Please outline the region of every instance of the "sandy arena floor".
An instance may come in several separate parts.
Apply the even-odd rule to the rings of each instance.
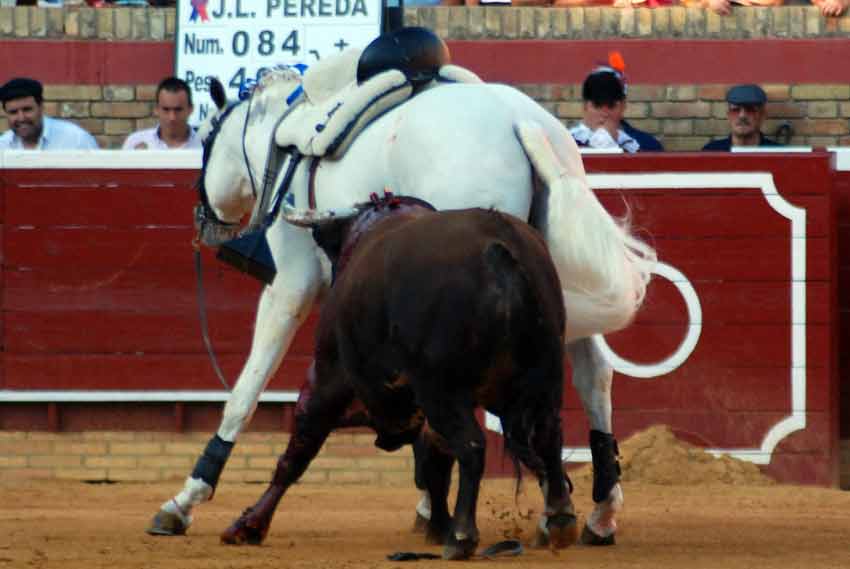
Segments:
[[[209,569],[242,568],[357,569],[408,567],[410,563],[386,561],[386,555],[396,551],[430,551],[439,554],[440,548],[428,546],[409,531],[417,495],[412,488],[335,487],[297,486],[284,498],[266,544],[261,547],[219,546],[218,533],[246,506],[252,503],[262,490],[260,485],[222,484],[214,501],[196,510],[196,521],[186,538],[153,538],[142,531],[162,500],[178,489],[180,484],[134,484],[92,485],[62,482],[14,483],[0,481],[0,568],[122,569],[127,568]],[[472,563],[520,567],[650,568],[767,569],[850,567],[850,492],[793,486],[704,485],[700,487],[672,486],[625,482],[626,507],[621,516],[617,546],[605,548],[573,547],[556,554],[546,550],[527,550],[523,556]],[[533,521],[526,519],[529,508],[539,509],[537,487],[530,483],[515,506],[512,480],[487,481],[482,491],[478,518],[483,547],[518,532],[525,543],[533,530]],[[589,487],[580,487],[573,496],[581,515],[589,512]],[[448,561],[422,561],[412,563],[446,566]]]

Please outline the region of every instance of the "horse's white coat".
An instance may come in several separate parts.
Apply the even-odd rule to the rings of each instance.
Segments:
[[[536,178],[539,191],[549,191],[548,210],[542,229],[563,283],[568,320],[566,332],[567,352],[574,369],[573,381],[594,430],[611,433],[611,369],[589,335],[614,331],[628,324],[642,301],[655,252],[630,236],[627,228],[611,218],[588,188],[579,150],[563,125],[535,102],[510,86],[486,84],[454,84],[429,89],[370,125],[340,160],[321,162],[316,176],[317,209],[345,208],[385,189],[426,200],[439,209],[477,207],[494,208],[528,220]],[[250,354],[226,405],[218,436],[233,442],[255,410],[258,399],[288,349],[294,335],[327,280],[321,254],[308,231],[276,219],[268,231],[268,241],[278,268],[277,278],[262,292]],[[255,180],[260,183],[276,119],[285,111],[285,98],[297,86],[298,76],[294,73],[264,80],[251,101],[245,138],[242,132],[249,106],[242,103],[224,123],[210,155],[205,181],[210,203],[221,220],[238,223],[255,202],[243,155],[243,142]],[[186,512],[209,496],[191,477],[176,500]],[[597,506],[593,519],[611,521],[623,498],[618,484],[608,500]],[[294,178],[294,206],[307,208],[306,174],[302,168]],[[201,137],[209,133],[209,124],[202,126]]]

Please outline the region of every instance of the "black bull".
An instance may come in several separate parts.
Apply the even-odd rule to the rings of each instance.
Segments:
[[[476,505],[485,463],[485,437],[473,411],[481,406],[500,418],[508,451],[539,478],[546,502],[543,523],[553,546],[568,546],[576,537],[575,515],[561,461],[562,435],[559,411],[563,393],[563,336],[565,317],[560,282],[544,243],[535,230],[512,216],[479,209],[435,212],[416,207],[379,220],[364,233],[351,234],[351,221],[335,223],[349,237],[347,242],[316,236],[334,262],[336,281],[324,303],[316,335],[315,366],[296,408],[294,432],[264,495],[221,535],[225,543],[259,543],[265,538],[276,506],[288,487],[301,476],[332,430],[364,419],[378,433],[376,445],[389,451],[419,440],[421,473],[433,504],[427,533],[428,541],[445,543],[444,558],[459,559],[470,557],[477,547]],[[453,518],[446,503],[453,460],[459,463],[459,490]]]

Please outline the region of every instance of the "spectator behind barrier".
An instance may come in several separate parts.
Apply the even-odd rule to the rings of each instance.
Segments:
[[[733,146],[781,146],[780,144],[765,137],[761,131],[761,127],[766,117],[765,105],[767,101],[767,96],[763,89],[757,85],[751,84],[733,86],[727,93],[726,99],[728,104],[727,116],[732,134],[728,137],[711,141],[703,147],[703,150],[716,151],[730,151]]]
[[[821,12],[824,16],[841,16],[850,6],[850,0],[811,0],[811,3],[819,8]]]
[[[809,5],[809,2],[805,0],[699,0],[703,6],[720,15],[730,15],[734,6],[775,6],[801,4]],[[840,16],[850,5],[850,0],[811,0],[811,4],[819,8],[821,12],[824,16]]]
[[[660,151],[664,149],[659,141],[651,135],[633,127],[623,118],[625,113],[627,88],[624,76],[625,65],[619,53],[613,52],[609,57],[609,65],[603,65],[594,69],[585,80],[582,88],[583,110],[583,121],[569,130],[579,146],[595,148],[621,148],[626,152],[632,153],[640,151]]]
[[[11,128],[0,136],[0,150],[9,149],[54,150],[98,149],[98,144],[94,137],[83,129],[70,121],[50,117],[43,114],[43,88],[40,82],[29,78],[12,78],[0,88],[0,101]]]
[[[129,135],[123,144],[122,149],[155,150],[202,148],[202,144],[194,129],[187,123],[193,109],[190,87],[182,80],[176,77],[167,77],[159,83],[156,93],[156,105],[154,112],[159,121],[159,126],[134,132]]]

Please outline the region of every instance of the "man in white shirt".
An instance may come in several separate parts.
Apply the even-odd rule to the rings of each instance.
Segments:
[[[154,112],[159,121],[159,125],[153,128],[136,131],[128,136],[121,149],[144,149],[157,150],[201,148],[202,144],[194,129],[187,123],[193,109],[190,87],[182,80],[175,77],[169,77],[162,80],[156,89],[156,105]]]
[[[0,99],[11,128],[0,136],[0,150],[10,149],[55,150],[98,149],[98,144],[93,136],[75,124],[66,120],[49,117],[43,114],[43,88],[40,82],[29,78],[13,78],[0,88]]]

